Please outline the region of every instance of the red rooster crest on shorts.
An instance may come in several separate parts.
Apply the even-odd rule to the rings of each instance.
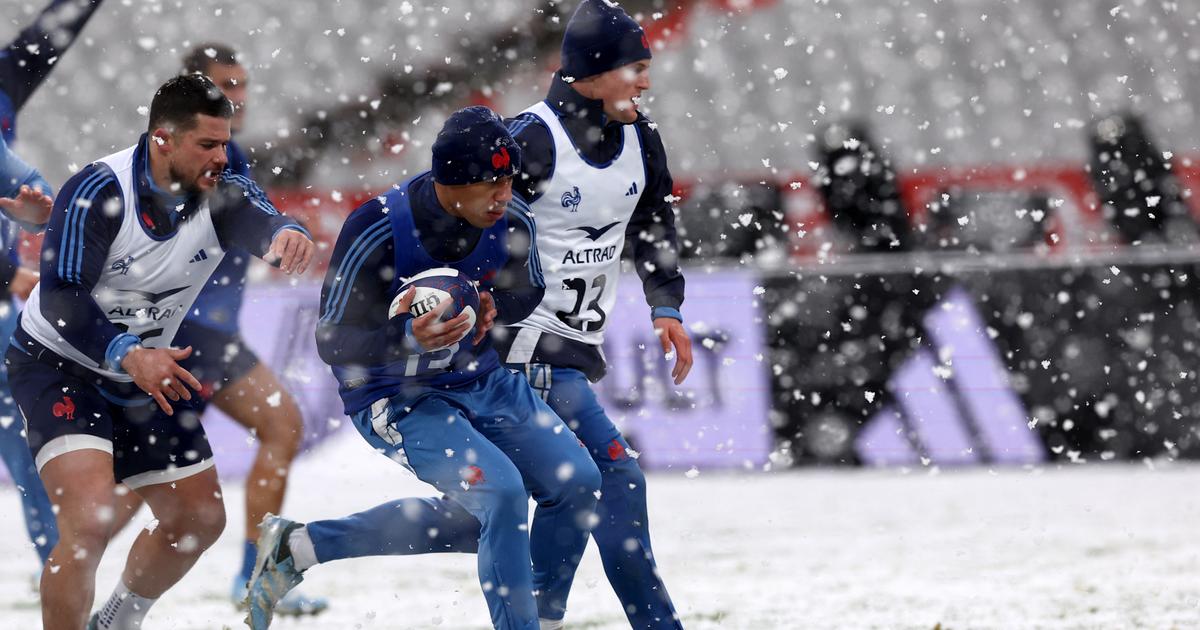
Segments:
[[[483,470],[477,466],[471,465],[466,468],[463,475],[464,480],[470,487],[483,482],[485,478]]]
[[[66,420],[73,421],[76,408],[75,405],[70,397],[64,395],[63,400],[54,404],[52,408],[52,412],[55,417],[65,417]]]
[[[500,147],[498,152],[492,154],[491,159],[493,168],[498,170],[504,168],[508,168],[511,162],[510,156],[506,148],[507,147]]]

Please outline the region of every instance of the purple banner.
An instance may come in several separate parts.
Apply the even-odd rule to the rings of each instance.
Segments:
[[[650,470],[670,467],[759,468],[766,462],[774,441],[768,419],[770,387],[763,337],[763,325],[756,275],[736,271],[692,272],[687,275],[687,298],[682,310],[692,340],[695,362],[690,375],[681,386],[675,386],[669,375],[674,362],[665,360],[651,323],[640,280],[632,274],[621,278],[617,304],[610,318],[604,346],[609,366],[608,376],[595,386],[606,409],[640,455],[640,464]]]
[[[675,387],[670,378],[671,363],[667,363],[655,338],[638,277],[630,275],[621,282],[616,310],[610,321],[605,347],[610,366],[609,376],[595,387],[607,411],[640,454],[640,463],[646,468],[758,468],[765,463],[773,442],[768,420],[769,391],[762,337],[762,322],[752,274],[721,272],[702,275],[695,272],[688,277],[688,296],[683,312],[692,337],[695,365],[683,386]],[[248,286],[240,320],[245,341],[296,398],[304,416],[306,450],[347,424],[331,373],[316,353],[314,332],[319,313],[319,285],[288,286],[265,284]],[[214,452],[217,469],[224,480],[245,477],[258,446],[247,431],[210,404],[202,420]]]
[[[319,313],[320,285],[310,284],[292,287],[278,284],[260,284],[247,287],[240,320],[243,337],[262,363],[270,368],[296,400],[304,417],[305,431],[302,449],[307,449],[347,423],[334,379],[327,365],[320,360],[315,348],[315,328]],[[217,469],[223,479],[243,478],[248,471],[257,448],[257,443],[246,430],[211,404],[201,419],[214,452]]]

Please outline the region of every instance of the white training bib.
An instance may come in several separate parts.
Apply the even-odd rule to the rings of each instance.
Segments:
[[[120,329],[140,337],[144,346],[154,348],[169,346],[193,302],[224,255],[215,230],[208,202],[204,201],[194,214],[178,225],[175,234],[165,238],[154,237],[143,226],[137,215],[138,200],[133,165],[135,146],[98,160],[113,170],[121,189],[124,201],[122,226],[110,246],[101,275],[90,294],[107,318]],[[30,336],[59,354],[113,380],[127,382],[132,380],[128,375],[108,370],[72,346],[56,332],[57,327],[44,316],[40,307],[40,283],[31,294],[23,313],[22,327]],[[105,208],[89,208],[88,212],[105,212]]]
[[[513,326],[551,333],[591,345],[603,344],[603,333],[615,302],[626,229],[647,180],[641,141],[635,125],[622,125],[622,147],[608,164],[591,164],[579,152],[551,108],[543,100],[525,111],[538,117],[550,131],[555,148],[555,163],[551,178],[544,183],[544,192],[530,207],[537,225],[536,248],[542,264],[546,288],[544,298],[532,314]]]

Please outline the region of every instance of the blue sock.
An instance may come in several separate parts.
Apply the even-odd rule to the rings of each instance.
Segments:
[[[248,582],[252,574],[256,559],[256,545],[254,540],[247,540],[244,544],[244,550],[243,561],[239,577],[244,581]]]

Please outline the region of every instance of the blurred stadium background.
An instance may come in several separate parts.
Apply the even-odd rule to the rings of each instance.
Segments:
[[[599,388],[650,469],[657,540],[670,539],[660,563],[693,627],[1192,627],[1199,622],[1196,468],[1180,461],[1200,458],[1200,394],[1198,390],[1200,187],[1200,1],[1075,3],[983,0],[628,0],[654,45],[653,87],[643,109],[660,126],[675,178],[689,295],[683,311],[698,344],[698,365],[684,388],[669,388],[635,283],[626,282],[606,345],[614,370]],[[220,41],[240,50],[251,76],[250,108],[241,142],[257,161],[255,175],[284,210],[302,216],[328,249],[345,215],[362,201],[428,166],[428,149],[446,114],[477,102],[511,116],[543,96],[573,2],[260,0],[256,2],[109,0],[22,115],[20,150],[57,185],[89,160],[128,145],[144,127],[148,98],[195,42]],[[285,377],[305,409],[309,451],[353,485],[356,445],[346,444],[336,393],[311,341],[323,264],[297,284],[256,268],[243,317],[247,338]],[[214,412],[207,420],[224,478],[237,479],[250,452],[245,432]],[[689,504],[746,492],[761,502],[739,513],[705,514]],[[42,8],[35,0],[7,0],[4,38]],[[424,609],[415,627],[478,627],[482,616],[437,616]],[[620,627],[619,615],[585,602],[581,627]],[[302,472],[288,500],[301,517],[325,516],[305,492]],[[323,627],[398,627],[356,611]],[[1155,576],[1114,585],[1094,580],[1097,570],[1120,582],[1129,561]],[[173,627],[212,627],[237,621],[177,613]],[[1014,578],[1030,599],[991,595],[1005,581]],[[857,544],[893,570],[845,558]],[[750,582],[721,595],[720,571]],[[715,554],[749,566],[716,568],[704,559]],[[914,478],[940,472],[959,481],[946,486]],[[1109,540],[1115,530],[1143,540],[1130,548]],[[396,602],[427,601],[434,586],[411,600],[394,584]],[[455,601],[475,603],[468,574]],[[943,597],[924,591],[974,579]],[[375,608],[385,617],[393,595],[375,595]],[[606,591],[602,576],[575,599]],[[403,574],[410,559],[375,565]],[[1096,513],[1084,518],[1055,515],[1055,508]],[[413,566],[470,568],[440,560]],[[347,490],[329,481],[320,493]]]

